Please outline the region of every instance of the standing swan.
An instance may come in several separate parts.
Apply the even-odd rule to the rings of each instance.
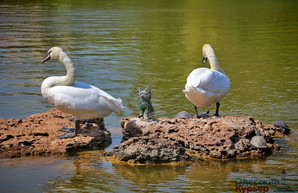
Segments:
[[[58,109],[66,113],[73,114],[75,121],[75,126],[74,133],[70,134],[65,134],[57,137],[62,138],[68,138],[75,137],[77,134],[79,128],[80,130],[80,119],[86,119],[101,118],[105,117],[109,115],[113,112],[119,115],[123,107],[121,99],[116,99],[104,91],[98,88],[88,84],[76,81],[76,72],[73,64],[70,59],[67,55],[60,47],[54,47],[49,50],[46,58],[42,61],[43,63],[51,59],[56,59],[60,61],[65,65],[67,72],[66,76],[52,76],[45,79],[42,83],[41,88],[41,92],[44,99]]]
[[[212,48],[209,44],[206,44],[202,47],[203,59],[202,63],[205,64],[208,59],[211,67],[210,69],[206,68],[198,68],[192,71],[187,78],[187,82],[183,91],[190,102],[194,105],[197,117],[199,117],[198,114],[197,107],[207,107],[214,103],[215,101],[216,105],[216,109],[215,116],[219,116],[219,112],[220,100],[226,95],[229,90],[230,86],[230,80],[223,70],[220,67],[214,52]]]

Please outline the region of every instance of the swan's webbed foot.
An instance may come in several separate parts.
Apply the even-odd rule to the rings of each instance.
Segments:
[[[88,119],[80,120],[82,124],[85,124],[87,128],[91,127],[94,125],[91,123],[94,123],[98,126],[99,130],[106,130],[104,122],[104,119],[102,118],[95,118],[91,119]]]
[[[63,128],[58,131],[60,131],[70,133],[74,132],[76,130],[73,128],[67,127],[63,127]]]
[[[61,139],[72,138],[76,136],[78,131],[80,128],[80,122],[79,120],[75,120],[75,128],[64,127],[60,130],[58,131],[69,132],[62,135],[56,136]]]
[[[76,120],[74,118],[70,118],[69,120],[70,122],[74,122]]]
[[[57,136],[57,137],[61,139],[72,138],[76,136],[75,129],[73,128],[67,127],[64,127],[58,131],[66,132],[65,134]]]
[[[57,136],[57,137],[61,139],[72,138],[76,136],[76,134],[74,133],[65,133],[65,134]]]
[[[206,113],[200,113],[196,114],[194,118],[205,118],[209,117],[209,110],[207,110]]]

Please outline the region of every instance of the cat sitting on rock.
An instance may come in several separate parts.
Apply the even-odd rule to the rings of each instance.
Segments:
[[[154,116],[154,109],[151,102],[151,89],[148,87],[144,89],[140,88],[138,88],[138,107],[140,111],[138,118],[142,118],[146,120],[150,120],[154,121],[157,120]]]

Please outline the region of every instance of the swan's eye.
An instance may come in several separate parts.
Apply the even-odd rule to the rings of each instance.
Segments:
[[[50,51],[49,50],[48,55],[50,55],[52,51]]]

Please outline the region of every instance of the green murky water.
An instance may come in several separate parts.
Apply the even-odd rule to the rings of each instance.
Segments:
[[[195,1],[191,0],[137,1],[114,0],[110,1],[62,1],[5,1],[0,3],[0,118],[24,118],[31,114],[45,111],[52,107],[42,100],[39,89],[42,80],[48,76],[65,74],[65,68],[58,62],[40,63],[49,48],[53,46],[61,46],[71,57],[77,68],[79,80],[92,84],[123,100],[126,108],[120,118],[114,115],[105,119],[108,128],[119,128],[119,120],[124,117],[136,115],[136,88],[151,86],[153,103],[158,117],[171,117],[181,110],[193,112],[193,108],[182,93],[187,75],[195,68],[201,66],[201,46],[209,42],[213,47],[221,65],[231,80],[231,90],[222,101],[220,111],[221,115],[252,116],[267,123],[279,120],[286,121],[291,128],[298,128],[297,110],[298,72],[298,2],[290,0],[277,0],[247,1],[229,0]],[[0,192],[162,192],[226,192],[237,191],[241,180],[279,180],[280,184],[267,184],[270,191],[298,189],[297,152],[297,135],[293,134],[290,138],[276,141],[282,146],[281,151],[262,161],[250,161],[219,163],[210,161],[186,166],[126,166],[109,163],[96,152],[85,152],[72,157],[30,158],[0,160]],[[121,136],[118,131],[113,130],[114,145],[119,143]],[[286,174],[282,175],[281,170],[286,170]],[[214,111],[213,105],[209,110]]]

